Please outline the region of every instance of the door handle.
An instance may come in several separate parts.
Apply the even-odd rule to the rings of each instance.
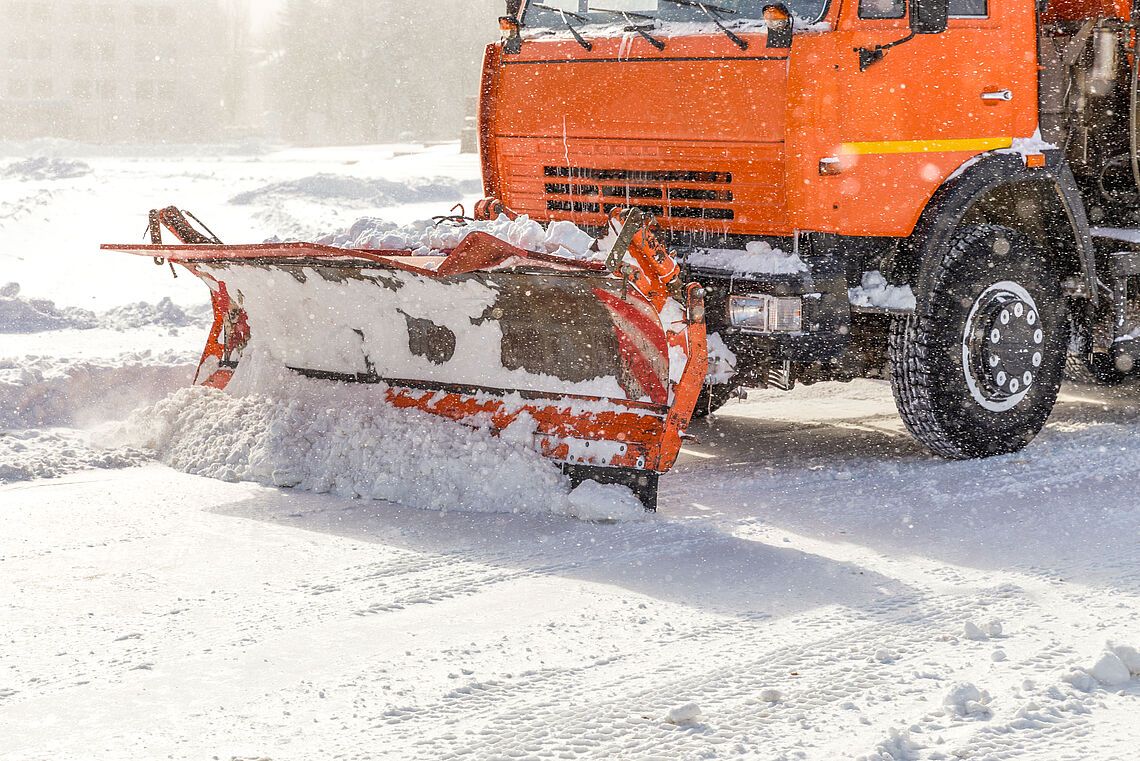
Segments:
[[[1013,97],[1012,92],[1008,89],[1001,89],[999,90],[983,92],[980,97],[986,101],[1011,101]]]

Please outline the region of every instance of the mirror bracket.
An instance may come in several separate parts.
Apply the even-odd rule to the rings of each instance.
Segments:
[[[861,47],[853,49],[856,51],[859,57],[859,71],[864,71],[874,64],[880,61],[885,55],[887,50],[912,40],[917,34],[912,30],[908,35],[900,39],[887,43],[869,48]]]
[[[521,24],[515,15],[507,15],[499,18],[500,29],[502,33],[502,37],[503,53],[509,55],[518,55],[521,51],[522,47]]]

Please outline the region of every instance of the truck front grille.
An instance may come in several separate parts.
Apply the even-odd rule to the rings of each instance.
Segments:
[[[614,208],[634,205],[661,218],[733,220],[736,214],[728,204],[733,202],[732,173],[705,171],[666,171],[586,168],[558,166],[544,166],[546,206],[548,211],[607,214]]]

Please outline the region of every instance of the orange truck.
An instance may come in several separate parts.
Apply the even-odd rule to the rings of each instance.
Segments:
[[[1138,59],[1130,7],[1103,0],[789,0],[547,0],[508,3],[501,40],[486,49],[479,105],[480,149],[486,195],[471,218],[442,218],[456,247],[417,257],[406,250],[357,250],[302,242],[227,245],[193,217],[173,207],[151,211],[149,243],[104,245],[188,269],[209,286],[215,317],[195,382],[240,393],[272,392],[286,378],[369,385],[379,403],[436,415],[524,443],[559,464],[572,483],[590,480],[627,486],[652,508],[660,475],[674,464],[691,418],[714,410],[740,388],[889,377],[904,424],[931,451],[955,459],[1015,452],[1036,436],[1052,409],[1067,366],[1083,377],[1110,384],[1132,372],[1140,347],[1140,298],[1128,285],[1140,271],[1140,230],[1133,230],[1140,198]],[[589,256],[516,248],[493,231],[519,214],[549,223],[571,221],[594,234]]]
[[[734,375],[707,381],[696,414],[717,408],[735,388],[889,377],[900,414],[911,433],[934,453],[955,459],[1016,452],[1038,434],[1053,406],[1066,369],[1099,382],[1114,383],[1132,370],[1140,353],[1140,301],[1129,284],[1140,271],[1138,212],[1138,78],[1132,6],[1117,0],[716,0],[545,0],[507,3],[500,41],[486,49],[479,114],[485,193],[523,214],[601,229],[612,209],[634,205],[656,216],[688,279],[706,290],[706,325],[734,354]]]

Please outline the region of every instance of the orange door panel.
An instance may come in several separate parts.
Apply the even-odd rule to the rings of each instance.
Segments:
[[[859,19],[857,0],[845,3],[839,30],[830,37],[837,57],[833,67],[836,82],[834,128],[827,130],[831,145],[814,145],[822,153],[811,160],[830,160],[834,173],[822,176],[804,160],[799,168],[808,173],[795,206],[801,227],[858,235],[908,236],[932,193],[963,163],[984,151],[1009,147],[1013,138],[1030,136],[1036,127],[1036,33],[1031,2],[1015,6],[1013,0],[990,0],[987,18],[952,18],[945,33],[918,36],[887,50],[881,60],[860,71],[857,49],[899,40],[909,32],[906,19],[885,21]]]

